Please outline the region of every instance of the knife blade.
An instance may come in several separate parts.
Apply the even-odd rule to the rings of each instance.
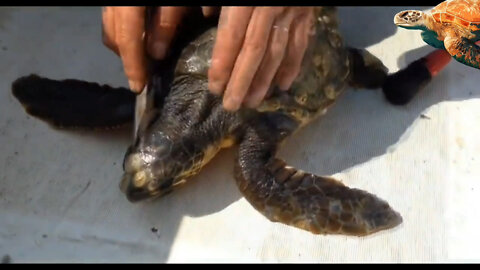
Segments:
[[[154,96],[152,92],[151,87],[149,87],[152,59],[146,55],[147,65],[147,82],[144,88],[141,93],[136,96],[135,110],[134,123],[134,131],[133,129],[134,136],[134,140],[136,140],[142,118],[143,118],[145,112],[153,106],[153,100]],[[145,38],[145,33],[151,29],[153,17],[155,13],[156,9],[153,7],[149,7],[147,6],[145,10],[145,23],[144,30],[145,28],[144,36]]]
[[[139,125],[144,113],[146,109],[147,98],[148,94],[148,87],[147,84],[141,93],[137,95],[136,99],[135,108],[134,126],[133,135],[133,136],[136,141]]]

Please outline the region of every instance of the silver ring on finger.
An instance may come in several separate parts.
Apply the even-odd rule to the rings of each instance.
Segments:
[[[287,32],[287,33],[289,32],[289,28],[284,26],[273,25],[272,28],[276,30],[282,30],[283,32]]]

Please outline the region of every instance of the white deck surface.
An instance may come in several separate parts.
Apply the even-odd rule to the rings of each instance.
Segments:
[[[400,227],[368,237],[319,236],[269,221],[251,207],[238,191],[232,176],[234,149],[222,152],[185,188],[152,203],[130,204],[119,190],[118,185],[122,172],[123,155],[130,142],[130,129],[111,132],[83,132],[54,130],[44,123],[28,116],[10,93],[10,84],[15,78],[32,73],[57,79],[74,78],[126,86],[120,60],[101,44],[101,8],[0,8],[0,198],[0,257],[9,256],[12,262],[184,262],[212,261],[219,262],[383,262],[479,261],[480,217],[480,71],[453,62],[407,107],[395,107],[387,104],[380,91],[350,91],[323,117],[290,139],[279,153],[292,165],[319,174],[334,174],[350,186],[365,189],[385,199],[402,214],[404,221]],[[397,29],[393,24],[393,15],[405,7],[341,7],[340,13],[346,44],[363,47],[382,59],[392,72],[433,50],[421,40],[419,32]],[[419,117],[424,113],[429,119]]]

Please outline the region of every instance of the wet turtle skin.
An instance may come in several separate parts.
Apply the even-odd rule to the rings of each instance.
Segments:
[[[123,177],[119,186],[130,202],[136,202],[161,197],[184,185],[223,148],[238,144],[234,172],[234,176],[238,188],[252,206],[270,220],[292,226],[318,234],[341,234],[362,236],[394,227],[402,222],[400,215],[383,200],[365,191],[349,188],[336,179],[311,174],[289,166],[275,155],[282,142],[300,128],[326,112],[348,86],[363,88],[380,88],[388,73],[382,63],[366,51],[346,48],[339,33],[335,7],[318,7],[316,13],[315,31],[302,63],[302,70],[288,92],[272,88],[267,99],[256,109],[243,108],[236,112],[230,112],[222,109],[222,98],[209,93],[207,75],[216,31],[214,27],[203,32],[181,50],[171,71],[171,81],[165,80],[165,72],[153,72],[149,84],[159,95],[153,110],[146,112],[141,122],[137,138],[125,155]],[[82,117],[59,115],[67,110],[54,112],[46,106],[41,106],[48,88],[54,85],[56,90],[48,97],[55,98],[64,86],[61,103],[87,103],[80,97],[73,99],[67,94],[70,89],[85,82],[71,80],[59,82],[33,76],[17,80],[13,86],[13,93],[29,113],[57,126],[88,125],[88,111]],[[93,102],[89,109],[97,113],[104,109],[111,115],[118,113],[120,120],[113,116],[105,118],[104,123],[115,123],[124,122],[127,114],[133,116],[134,97],[127,93],[128,89],[116,89],[122,99],[112,101],[108,98],[98,105]],[[97,84],[82,85],[102,97],[112,92]]]
[[[276,151],[283,140],[327,110],[355,76],[352,72],[355,60],[352,51],[345,48],[338,30],[335,9],[325,8],[318,10],[316,30],[304,59],[301,73],[288,92],[272,89],[271,96],[255,110],[245,108],[233,113],[223,110],[220,98],[209,93],[207,86],[207,75],[216,29],[210,29],[185,48],[177,64],[171,90],[159,112],[151,113],[156,116],[147,116],[140,131],[139,139],[126,156],[125,163],[125,174],[121,185],[129,200],[136,201],[163,195],[187,182],[190,177],[194,175],[223,147],[239,144],[235,170],[236,183],[244,196],[254,207],[272,221],[280,222],[316,233],[333,233],[363,235],[398,225],[401,221],[400,216],[385,202],[367,192],[348,188],[335,179],[313,175],[290,167],[275,157]],[[371,60],[374,75],[364,73],[362,78],[354,80],[353,84],[369,80],[380,85],[385,71],[383,65],[370,55],[361,59]]]

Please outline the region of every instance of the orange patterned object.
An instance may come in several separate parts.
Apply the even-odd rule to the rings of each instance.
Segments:
[[[479,26],[480,22],[480,0],[448,0],[437,5],[431,12],[432,16],[437,22],[444,23],[451,23],[459,25],[469,29],[469,30],[474,31],[480,30]]]
[[[429,54],[425,57],[425,64],[427,68],[432,76],[433,77],[435,76],[450,63],[451,59],[452,59],[450,54],[447,51],[438,49]]]

